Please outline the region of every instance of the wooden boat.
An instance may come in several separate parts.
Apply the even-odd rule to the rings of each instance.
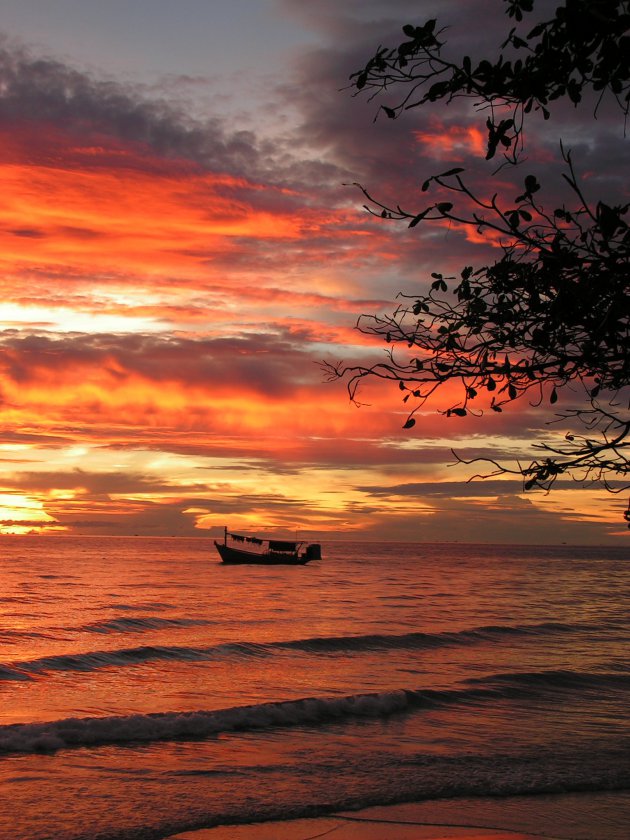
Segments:
[[[223,563],[228,564],[287,565],[304,565],[312,560],[321,559],[321,546],[315,543],[311,544],[295,541],[267,540],[230,533],[225,527],[224,540],[223,544],[215,540],[215,545]]]

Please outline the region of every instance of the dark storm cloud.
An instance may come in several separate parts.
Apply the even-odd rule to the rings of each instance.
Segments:
[[[0,124],[10,125],[18,121],[46,122],[83,135],[87,129],[93,132],[151,146],[158,154],[179,156],[230,172],[241,172],[258,160],[261,151],[251,132],[227,131],[217,118],[202,126],[191,122],[171,104],[157,100],[151,101],[142,100],[135,89],[110,81],[97,80],[54,59],[33,56],[26,49],[12,46],[5,39],[0,48]]]
[[[128,156],[120,152],[131,144],[149,149],[157,156],[174,159],[183,167],[187,162],[209,170],[269,183],[318,185],[324,187],[340,183],[343,175],[332,162],[323,160],[319,154],[294,154],[295,139],[264,139],[261,135],[229,123],[228,119],[216,114],[211,115],[204,121],[195,120],[169,98],[146,98],[141,87],[97,78],[52,58],[38,56],[0,35],[0,129],[21,130],[24,142],[54,166],[61,153],[73,154],[81,168],[109,166],[140,168],[160,174],[160,162],[143,155]],[[99,148],[99,155],[86,154],[82,146],[87,143]],[[67,147],[69,137],[74,137],[78,147],[71,152]],[[51,131],[51,127],[58,129],[58,137]],[[114,140],[122,145],[117,150]]]
[[[427,206],[427,196],[420,193],[420,184],[428,176],[453,166],[453,160],[467,169],[467,182],[483,195],[485,183],[497,167],[497,161],[486,162],[474,149],[459,148],[456,152],[426,140],[429,135],[446,136],[462,125],[477,128],[485,135],[486,110],[474,111],[472,101],[460,99],[408,111],[399,119],[391,121],[379,110],[381,104],[398,104],[402,89],[396,86],[370,100],[367,90],[357,96],[346,88],[351,73],[361,69],[380,45],[394,47],[406,38],[401,31],[403,23],[419,23],[436,16],[439,26],[446,26],[444,54],[458,60],[465,54],[476,60],[499,55],[500,45],[516,22],[506,16],[506,4],[493,0],[473,3],[400,0],[396,3],[364,2],[335,3],[331,0],[313,7],[296,0],[283,0],[283,5],[321,30],[323,43],[318,49],[301,54],[293,78],[285,81],[284,95],[299,106],[303,117],[301,133],[304,142],[327,150],[327,155],[348,173],[348,180],[358,180],[371,190],[373,195],[415,211]],[[520,186],[531,165],[544,183],[552,209],[568,195],[558,167],[561,159],[559,140],[562,136],[566,149],[572,149],[579,171],[596,171],[598,184],[619,182],[627,157],[622,114],[611,101],[603,103],[594,119],[595,102],[585,100],[578,108],[564,101],[554,102],[550,121],[545,122],[539,113],[530,114],[526,126],[527,160],[520,170],[503,170],[500,180]],[[555,0],[537,0],[534,14],[526,15],[521,27],[526,33],[534,22],[555,16]],[[452,234],[449,245],[461,251],[473,247]],[[428,246],[422,226],[409,238]],[[400,258],[412,258],[407,246]]]

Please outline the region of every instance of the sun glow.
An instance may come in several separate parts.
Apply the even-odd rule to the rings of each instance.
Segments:
[[[0,493],[0,534],[12,534],[16,535],[32,533],[46,533],[59,530],[59,526],[55,519],[45,511],[42,502],[19,493]]]

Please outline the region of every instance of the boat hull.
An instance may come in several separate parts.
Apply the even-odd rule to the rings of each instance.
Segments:
[[[215,541],[215,545],[223,563],[235,565],[246,564],[263,565],[267,566],[272,565],[304,565],[314,558],[297,552],[274,552],[270,551],[262,552],[252,552],[232,547]]]

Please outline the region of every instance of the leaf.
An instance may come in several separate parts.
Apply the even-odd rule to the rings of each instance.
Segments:
[[[443,81],[434,83],[425,95],[426,99],[433,102],[442,97],[450,90],[450,81]]]
[[[457,167],[440,174],[440,175],[436,177],[448,177],[459,174],[465,171],[465,169],[461,167]]]
[[[530,39],[537,37],[543,33],[546,27],[547,23],[541,23],[537,25],[528,33],[527,38]]]
[[[537,181],[536,176],[529,174],[525,179],[525,186],[526,192],[532,194],[540,189],[540,185]]]
[[[467,416],[467,412],[466,409],[462,408],[453,408],[452,410],[451,408],[451,413],[457,416],[463,417]]]
[[[618,208],[613,208],[600,201],[597,205],[597,220],[603,235],[607,239],[613,236],[621,222]]]
[[[415,227],[419,222],[423,220],[429,211],[430,207],[415,216],[410,222],[408,227],[411,228]]]
[[[385,112],[389,119],[394,119],[396,118],[396,114],[395,110],[389,107],[382,105],[381,107]]]
[[[551,404],[555,404],[558,400],[558,396],[556,388],[554,387],[550,396],[550,402]]]
[[[410,417],[405,423],[402,428],[404,429],[408,429],[412,428],[415,424],[416,423],[415,419]]]
[[[449,202],[441,202],[436,205],[436,208],[440,213],[445,214],[449,212],[453,208],[453,204]]]
[[[507,213],[507,219],[509,224],[511,228],[516,229],[519,227],[520,222],[520,218],[518,210],[514,210]]]

